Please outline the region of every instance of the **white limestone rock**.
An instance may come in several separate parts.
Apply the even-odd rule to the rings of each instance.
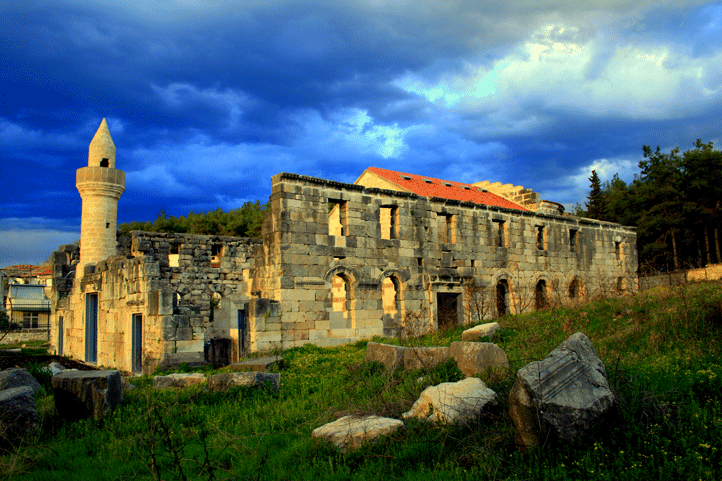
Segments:
[[[535,447],[551,431],[563,440],[572,440],[583,434],[589,429],[600,422],[614,404],[616,396],[610,391],[604,365],[597,355],[591,342],[584,334],[578,332],[568,338],[542,361],[532,362],[517,372],[517,378],[510,395],[510,415],[515,425],[517,444],[524,447]]]
[[[460,423],[475,419],[487,408],[496,404],[496,393],[487,387],[484,382],[477,378],[468,378],[461,381],[445,383],[429,387],[422,392],[419,398],[413,405],[411,409],[402,415],[405,420],[412,417],[449,424]]]
[[[491,322],[489,323],[481,324],[466,330],[462,332],[461,339],[463,341],[474,341],[484,337],[488,337],[492,340],[497,330],[498,331],[500,328],[498,322]]]
[[[152,381],[154,389],[180,388],[200,384],[206,381],[206,376],[202,373],[175,373],[163,376],[155,376]]]
[[[324,439],[330,441],[343,451],[354,449],[364,442],[389,434],[403,427],[403,422],[399,420],[372,415],[366,416],[352,416],[344,416],[344,417],[315,429],[312,433],[312,437]]]
[[[509,365],[508,358],[504,350],[492,343],[480,342],[453,342],[449,348],[449,354],[455,360],[458,367],[466,377],[476,376],[485,371],[492,369],[500,369],[507,370]]]

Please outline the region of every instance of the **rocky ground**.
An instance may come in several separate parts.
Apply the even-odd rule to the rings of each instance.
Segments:
[[[64,367],[68,369],[89,370],[97,370],[98,368],[79,361],[60,356],[52,355],[36,355],[14,354],[0,354],[0,370],[15,367],[27,367],[28,364],[35,363],[42,365],[47,365],[54,361],[58,362]]]

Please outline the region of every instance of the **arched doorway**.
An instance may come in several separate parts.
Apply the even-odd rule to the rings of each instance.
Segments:
[[[535,307],[537,310],[542,309],[548,307],[547,292],[547,286],[545,280],[539,280],[536,285],[535,290]]]
[[[498,281],[496,288],[496,299],[497,313],[498,317],[500,317],[508,314],[509,287],[507,280],[503,279]]]

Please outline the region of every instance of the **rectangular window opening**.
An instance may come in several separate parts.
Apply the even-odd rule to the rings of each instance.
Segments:
[[[424,262],[423,258],[419,257],[418,259],[417,257],[417,264],[419,267],[423,267],[424,266]]]
[[[502,220],[492,220],[495,225],[494,231],[495,245],[498,247],[507,247],[506,222]]]
[[[536,246],[538,250],[544,250],[546,249],[546,245],[545,232],[544,226],[536,226]]]
[[[439,214],[437,218],[438,220],[437,229],[438,227],[438,243],[444,243],[451,244],[456,243],[455,220],[455,216],[451,214]]]
[[[577,252],[578,232],[578,231],[573,229],[569,231],[570,248],[570,252]]]
[[[347,202],[342,200],[332,200],[330,199],[328,203],[329,215],[328,223],[329,227],[329,235],[338,236],[348,236],[348,209]]]
[[[380,214],[381,236],[382,239],[398,239],[398,206],[382,206],[380,209]]]
[[[621,242],[615,241],[615,253],[616,259],[620,259],[621,257]]]

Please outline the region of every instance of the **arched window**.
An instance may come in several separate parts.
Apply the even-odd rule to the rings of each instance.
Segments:
[[[581,296],[581,284],[579,280],[580,279],[574,278],[576,279],[573,279],[569,286],[569,298],[573,300],[579,299]]]
[[[401,309],[401,284],[396,276],[389,276],[384,279],[382,283],[382,297],[383,309],[385,314],[396,315]]]
[[[351,299],[351,291],[350,282],[347,276],[343,274],[336,274],[332,280],[332,301],[333,311],[347,313],[349,309],[349,302]]]
[[[506,315],[508,312],[508,308],[509,286],[507,280],[503,279],[498,281],[496,288],[496,295],[497,315],[500,317]]]
[[[547,295],[547,288],[545,280],[539,280],[536,286],[535,291],[535,306],[537,310],[546,308],[548,306]]]

